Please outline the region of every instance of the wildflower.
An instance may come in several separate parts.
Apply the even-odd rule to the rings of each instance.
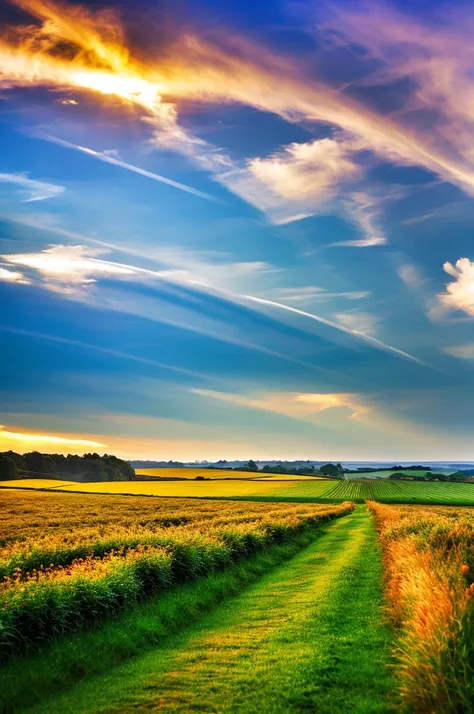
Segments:
[[[460,566],[460,571],[463,575],[467,574],[470,570],[470,566],[468,564],[464,564]]]

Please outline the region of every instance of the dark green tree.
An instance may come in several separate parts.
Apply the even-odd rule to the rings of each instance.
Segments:
[[[6,480],[13,479],[17,478],[17,467],[15,461],[10,457],[4,454],[0,454],[0,480]]]
[[[334,479],[344,479],[344,474],[343,469],[340,463],[336,464],[328,463],[320,467],[320,473]]]

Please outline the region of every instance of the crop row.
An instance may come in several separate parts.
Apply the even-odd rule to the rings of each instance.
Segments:
[[[432,482],[423,482],[376,480],[365,479],[367,480],[348,480],[333,482],[320,497],[325,500],[350,500],[356,502],[363,502],[367,500],[372,500],[384,503],[428,503],[461,505],[474,505],[474,484],[467,484]]]
[[[252,504],[269,508],[260,510],[259,516],[249,521],[249,513],[237,523],[235,510],[251,504],[225,504],[215,502],[206,511],[206,517],[191,524],[151,530],[147,533],[141,526],[137,536],[131,527],[123,541],[97,540],[87,544],[88,552],[77,558],[78,543],[68,549],[61,546],[58,538],[57,558],[54,550],[19,550],[9,559],[4,557],[3,566],[13,565],[0,586],[0,658],[4,659],[66,632],[85,627],[123,610],[144,597],[161,592],[177,583],[198,578],[217,569],[227,566],[252,553],[283,541],[299,532],[350,512],[354,504],[343,504],[338,506],[278,504]],[[216,514],[215,523],[209,517],[209,510],[213,506]],[[24,556],[23,567],[16,563]]]

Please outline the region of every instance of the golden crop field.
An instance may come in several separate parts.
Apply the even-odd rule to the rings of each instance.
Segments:
[[[243,471],[237,471],[226,469],[216,469],[185,467],[183,468],[137,468],[135,471],[137,476],[150,476],[166,478],[194,479],[199,476],[208,479],[255,479],[259,474],[255,472]]]
[[[251,503],[146,499],[122,497],[102,497],[80,494],[4,490],[0,492],[2,536],[0,556],[0,659],[8,658],[24,649],[66,632],[86,626],[129,607],[143,597],[168,589],[180,581],[194,579],[230,564],[245,555],[268,547],[296,533],[352,511],[353,504],[334,506],[304,504]]]
[[[376,518],[383,549],[387,592],[393,618],[400,634],[395,649],[402,696],[410,711],[451,713],[472,711],[474,688],[474,511],[470,508],[431,506],[385,505],[370,503]]]

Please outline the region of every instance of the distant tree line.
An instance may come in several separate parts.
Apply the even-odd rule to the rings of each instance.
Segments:
[[[133,460],[129,462],[131,466],[135,469],[140,468],[140,469],[147,468],[182,468],[186,466],[185,462],[171,460],[167,461],[136,460]]]
[[[393,472],[398,471],[414,471],[412,470],[421,471],[431,471],[432,467],[431,466],[415,465],[405,466],[397,465],[392,466],[376,468],[378,467],[359,467],[354,470],[349,469],[345,469],[345,473],[370,473],[384,471],[389,471]]]
[[[0,453],[0,480],[4,480],[30,477],[62,478],[68,480],[81,482],[92,481],[125,481],[132,480],[135,475],[134,469],[127,462],[107,453],[103,457],[96,453],[88,453],[83,456],[55,454],[45,454],[35,451],[27,453],[22,455],[12,451]]]
[[[322,475],[337,479],[344,479],[344,470],[341,464],[331,464],[333,463],[324,464],[317,469],[311,464],[300,467],[284,466],[280,463],[274,465],[266,464],[262,467],[261,472],[266,473],[286,475],[308,475],[313,476]],[[254,460],[250,459],[247,464],[233,468],[229,467],[222,469],[222,466],[210,465],[205,468],[212,470],[217,468],[230,471],[239,471],[258,472],[259,468],[257,464]]]
[[[465,471],[457,471],[450,474],[436,473],[428,470],[425,475],[407,474],[394,472],[387,478],[390,480],[399,480],[422,481],[431,481],[454,482],[460,482],[465,481],[468,475]]]

